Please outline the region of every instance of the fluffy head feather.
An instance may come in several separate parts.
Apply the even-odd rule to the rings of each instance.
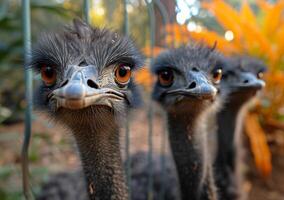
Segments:
[[[143,65],[143,57],[135,46],[131,39],[125,36],[122,36],[115,32],[105,29],[94,28],[75,18],[73,25],[66,26],[61,30],[55,32],[45,33],[40,36],[39,40],[32,50],[32,57],[30,65],[35,71],[40,72],[43,66],[51,66],[56,72],[56,80],[54,84],[48,86],[42,82],[35,95],[35,102],[36,106],[49,112],[53,117],[60,113],[55,110],[56,102],[50,100],[50,96],[56,89],[61,88],[70,80],[69,72],[72,67],[78,69],[81,67],[92,66],[95,75],[91,82],[91,87],[101,89],[110,89],[119,92],[125,96],[126,101],[114,101],[111,103],[113,106],[112,111],[117,111],[120,113],[126,113],[128,107],[134,107],[139,105],[140,101],[140,94],[132,76],[125,87],[121,87],[115,80],[114,75],[116,67],[123,64],[131,68],[131,71],[135,70]],[[102,106],[89,106],[90,110],[85,109],[81,110],[67,110],[63,108],[58,111],[64,110],[64,116],[70,114],[71,118],[85,118],[88,116],[80,117],[82,113],[93,113],[93,115],[108,112],[109,108]],[[86,80],[90,77],[85,77]]]
[[[200,97],[205,93],[209,91],[216,90],[218,84],[214,82],[213,73],[217,68],[216,66],[217,62],[217,57],[218,53],[215,52],[214,49],[204,45],[200,43],[194,43],[175,49],[171,49],[161,54],[156,58],[151,67],[152,72],[156,74],[159,77],[159,74],[164,70],[170,70],[173,75],[173,83],[168,87],[163,87],[159,82],[159,78],[157,82],[154,87],[153,94],[153,98],[167,108],[175,105],[179,102],[183,107],[191,109],[193,104],[197,107],[201,106],[208,101],[203,101]],[[165,95],[169,92],[173,91],[181,89],[190,93],[196,93],[191,96],[200,96],[197,98],[188,98],[192,94],[179,95]],[[201,95],[202,89],[204,93]],[[183,104],[191,104],[186,106]],[[193,110],[198,110],[197,108]]]
[[[82,63],[95,65],[100,70],[109,66],[115,63],[125,63],[136,69],[143,65],[143,59],[140,53],[137,49],[132,41],[128,37],[120,35],[107,29],[103,29],[93,28],[82,21],[75,19],[73,25],[64,27],[62,31],[46,33],[40,37],[38,42],[33,49],[32,56],[31,65],[34,69],[38,69],[42,63],[46,64],[50,64],[58,67],[58,70],[63,70],[70,65],[79,65]]]
[[[195,43],[193,44],[189,44],[176,49],[171,49],[159,55],[155,60],[155,61],[152,66],[152,72],[156,73],[162,68],[169,67],[167,68],[172,68],[183,73],[189,70],[196,68],[201,70],[207,73],[211,73],[210,72],[216,64],[217,60],[216,61],[215,55],[217,54],[214,50],[214,48],[210,48],[200,43]]]

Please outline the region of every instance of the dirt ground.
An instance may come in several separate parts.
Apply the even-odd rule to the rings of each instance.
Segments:
[[[57,125],[52,124],[46,117],[37,114],[34,119],[33,124],[33,136],[30,148],[30,162],[31,180],[35,193],[39,190],[41,182],[47,179],[50,174],[57,172],[77,169],[79,166],[78,158],[72,138],[68,131]],[[14,125],[0,127],[0,199],[21,199],[21,189],[20,154],[24,127],[22,122]],[[261,179],[253,165],[250,165],[250,172],[247,179],[244,184],[244,188],[249,195],[249,199],[254,200],[280,200],[284,199],[284,151],[280,151],[276,148],[272,148],[273,158],[273,172],[270,178],[266,180]],[[146,110],[137,110],[131,115],[130,130],[130,149],[131,153],[148,150],[148,122]],[[156,111],[154,115],[153,128],[153,148],[156,153],[161,152],[162,136],[164,130],[162,112]],[[122,155],[125,150],[124,135],[125,131],[121,130],[122,146]],[[166,144],[166,151],[169,150],[167,142]]]

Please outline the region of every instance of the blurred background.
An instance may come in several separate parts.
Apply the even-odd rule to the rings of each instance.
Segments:
[[[129,33],[146,56],[156,55],[168,47],[177,47],[188,42],[192,39],[199,40],[211,45],[217,42],[217,49],[228,55],[238,53],[254,56],[263,60],[267,65],[269,70],[265,77],[267,84],[262,98],[258,100],[255,108],[251,110],[247,116],[244,128],[245,145],[247,154],[245,170],[248,178],[244,186],[245,190],[250,194],[250,199],[257,200],[268,199],[279,200],[284,198],[284,76],[284,0],[225,0],[200,1],[196,0],[160,0],[165,5],[168,15],[168,23],[164,25],[162,16],[155,6],[155,14],[156,25],[155,38],[155,47],[151,50],[150,44],[150,36],[149,19],[146,5],[144,0],[128,0],[127,9],[129,16]],[[24,83],[22,17],[20,0],[0,0],[0,200],[11,200],[22,199],[21,171],[20,164],[21,158],[20,154],[24,130],[24,111],[26,107],[24,96]],[[34,112],[33,117],[32,139],[29,152],[31,184],[35,193],[39,191],[42,181],[48,180],[48,175],[65,170],[74,170],[79,167],[77,154],[72,140],[60,126],[56,126],[40,113]],[[31,0],[32,44],[41,32],[59,29],[63,24],[70,23],[74,17],[83,17],[83,1],[73,0]],[[123,32],[124,21],[122,0],[91,0],[90,11],[90,21],[94,26],[111,28]],[[139,110],[130,126],[130,149],[132,153],[142,150],[147,150],[147,132],[142,127],[147,121],[147,112]],[[154,112],[154,129],[153,133],[154,151],[160,152],[161,148],[162,117],[159,112]],[[145,69],[136,73],[136,80],[143,85],[146,95],[150,91],[153,80],[146,67]]]

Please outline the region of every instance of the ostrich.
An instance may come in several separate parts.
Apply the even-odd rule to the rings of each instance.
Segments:
[[[51,178],[44,186],[41,194],[38,199],[53,199],[58,196],[62,199],[86,199],[86,194],[85,196],[78,192],[83,190],[85,186],[85,182],[83,181],[81,172],[77,172],[73,173],[69,172],[63,172]],[[159,199],[159,193],[161,190],[161,185],[165,183],[165,192],[164,199],[180,199],[178,189],[178,181],[176,175],[175,167],[171,157],[164,155],[166,164],[166,175],[162,182],[159,164],[159,155],[153,154],[153,164],[154,170],[153,174],[154,178],[154,199]],[[211,50],[205,47],[200,46],[196,46],[189,49],[186,55],[191,59],[191,62],[196,62],[197,65],[203,66],[202,70],[209,74],[208,81],[213,81],[214,83],[218,83],[221,77],[220,70],[220,66],[223,67],[223,63],[220,63],[220,56],[218,54],[211,52]],[[147,199],[147,184],[148,180],[147,163],[147,154],[141,152],[131,156],[132,179],[131,184],[132,191],[131,199],[138,200],[142,200]],[[212,196],[215,196],[210,164],[208,164],[208,178],[210,181],[210,187],[212,192]],[[214,107],[216,110],[218,99],[213,106],[209,106],[211,100],[203,100],[209,105],[204,105],[204,107]],[[196,194],[193,188],[191,191],[194,195],[190,194],[193,199]],[[192,180],[193,183],[200,180],[199,177],[195,177],[196,179]],[[184,50],[184,48],[178,49],[177,53]],[[209,84],[208,89],[215,91]],[[188,55],[194,53],[192,58]],[[196,55],[196,60],[192,60]],[[182,59],[187,60],[186,56]],[[208,62],[204,60],[208,58]],[[204,146],[203,142],[200,143]],[[200,97],[201,99],[206,97]],[[208,198],[206,195],[204,198]]]
[[[99,130],[118,129],[112,123],[118,123],[119,117],[123,115],[127,106],[137,106],[141,98],[132,80],[120,83],[116,76],[123,74],[128,71],[128,64],[132,71],[141,65],[142,58],[129,39],[125,37],[120,37],[115,33],[105,30],[93,29],[81,21],[75,20],[73,26],[65,28],[62,32],[47,34],[42,37],[34,49],[31,65],[42,77],[43,83],[36,92],[36,104],[39,110],[47,112],[53,121],[59,121],[71,131],[75,138],[80,152],[84,171],[64,172],[52,176],[48,182],[44,184],[40,193],[35,199],[42,200],[52,199],[81,200],[88,199],[88,193],[91,198],[109,199],[111,195],[116,199],[122,199],[127,198],[124,176],[121,166],[121,160],[118,149],[118,132],[113,134],[106,132],[105,137],[97,141],[84,141],[89,139],[96,140],[95,134],[100,134]],[[147,199],[147,181],[143,180],[147,176],[146,154],[141,152],[132,156],[132,191],[137,191],[138,186],[140,192],[132,192],[131,199]],[[164,179],[166,183],[165,194],[166,199],[178,199],[174,167],[171,162],[166,162],[166,171],[174,172]],[[105,96],[78,101],[64,100],[62,95],[80,95],[82,89],[87,92],[102,92],[110,93]],[[101,149],[100,141],[106,146],[111,141],[117,151],[112,152],[112,148],[108,147],[106,155],[89,155],[93,152],[98,153],[94,148]],[[160,177],[158,155],[154,155],[154,177]],[[125,95],[125,101],[115,98],[114,94],[121,94]],[[110,162],[98,156],[112,156],[114,163]],[[154,185],[161,185],[161,180],[154,178]],[[98,174],[105,167],[107,171],[102,174]],[[84,80],[80,80],[80,73],[85,76]],[[157,199],[159,195],[156,191],[153,198]],[[78,81],[83,84],[81,89],[80,85],[74,84]],[[101,181],[106,178],[107,183]],[[74,91],[80,94],[69,93]],[[107,172],[114,173],[109,176]],[[117,71],[118,67],[123,69]],[[98,74],[93,75],[93,71]],[[77,100],[73,96],[72,100]]]
[[[233,58],[224,58],[223,60],[227,63],[223,68],[223,76],[220,85],[221,92],[226,91],[226,95],[227,97],[222,108],[217,114],[217,131],[216,129],[218,147],[215,162],[215,178],[219,193],[220,199],[229,200],[238,199],[242,198],[239,178],[241,175],[238,171],[238,165],[241,161],[240,157],[241,141],[241,131],[242,123],[248,102],[255,97],[257,92],[262,89],[265,85],[264,81],[261,79],[266,69],[265,65],[257,59],[246,57],[235,57]]]
[[[79,151],[86,183],[86,188],[80,193],[88,193],[89,199],[128,199],[127,187],[125,181],[119,144],[119,129],[123,116],[127,115],[128,108],[137,105],[139,98],[139,94],[131,76],[131,72],[139,67],[143,64],[143,58],[130,39],[119,35],[106,29],[101,30],[96,28],[92,28],[84,22],[75,19],[72,26],[68,26],[59,32],[46,34],[42,36],[33,51],[31,65],[33,69],[41,74],[42,84],[37,91],[36,96],[36,103],[39,109],[49,114],[50,118],[63,124],[72,133]]]
[[[208,146],[206,124],[209,116],[217,110],[218,102],[214,101],[217,93],[216,85],[218,84],[222,76],[222,72],[221,68],[216,67],[217,57],[214,50],[200,44],[190,44],[190,45],[176,49],[169,50],[159,55],[155,60],[152,66],[152,71],[157,77],[157,82],[154,87],[153,94],[153,99],[160,103],[167,113],[169,134],[169,138],[175,163],[176,163],[181,191],[182,199],[217,199],[211,159],[207,147]]]

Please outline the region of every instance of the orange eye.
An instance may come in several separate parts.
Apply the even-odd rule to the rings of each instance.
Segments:
[[[171,70],[162,70],[164,71],[160,71],[158,74],[158,80],[160,85],[164,87],[168,87],[172,85],[173,84],[174,76],[173,71]]]
[[[56,80],[56,72],[53,67],[45,65],[43,65],[43,67],[41,69],[41,77],[44,82],[47,86],[53,86],[51,85],[55,84]]]
[[[115,70],[115,81],[119,84],[125,85],[126,84],[130,81],[131,73],[131,68],[129,66],[125,65],[122,65],[118,66]]]
[[[218,84],[220,81],[222,77],[222,69],[218,68],[220,69],[215,70],[213,73],[213,79],[214,83]]]

